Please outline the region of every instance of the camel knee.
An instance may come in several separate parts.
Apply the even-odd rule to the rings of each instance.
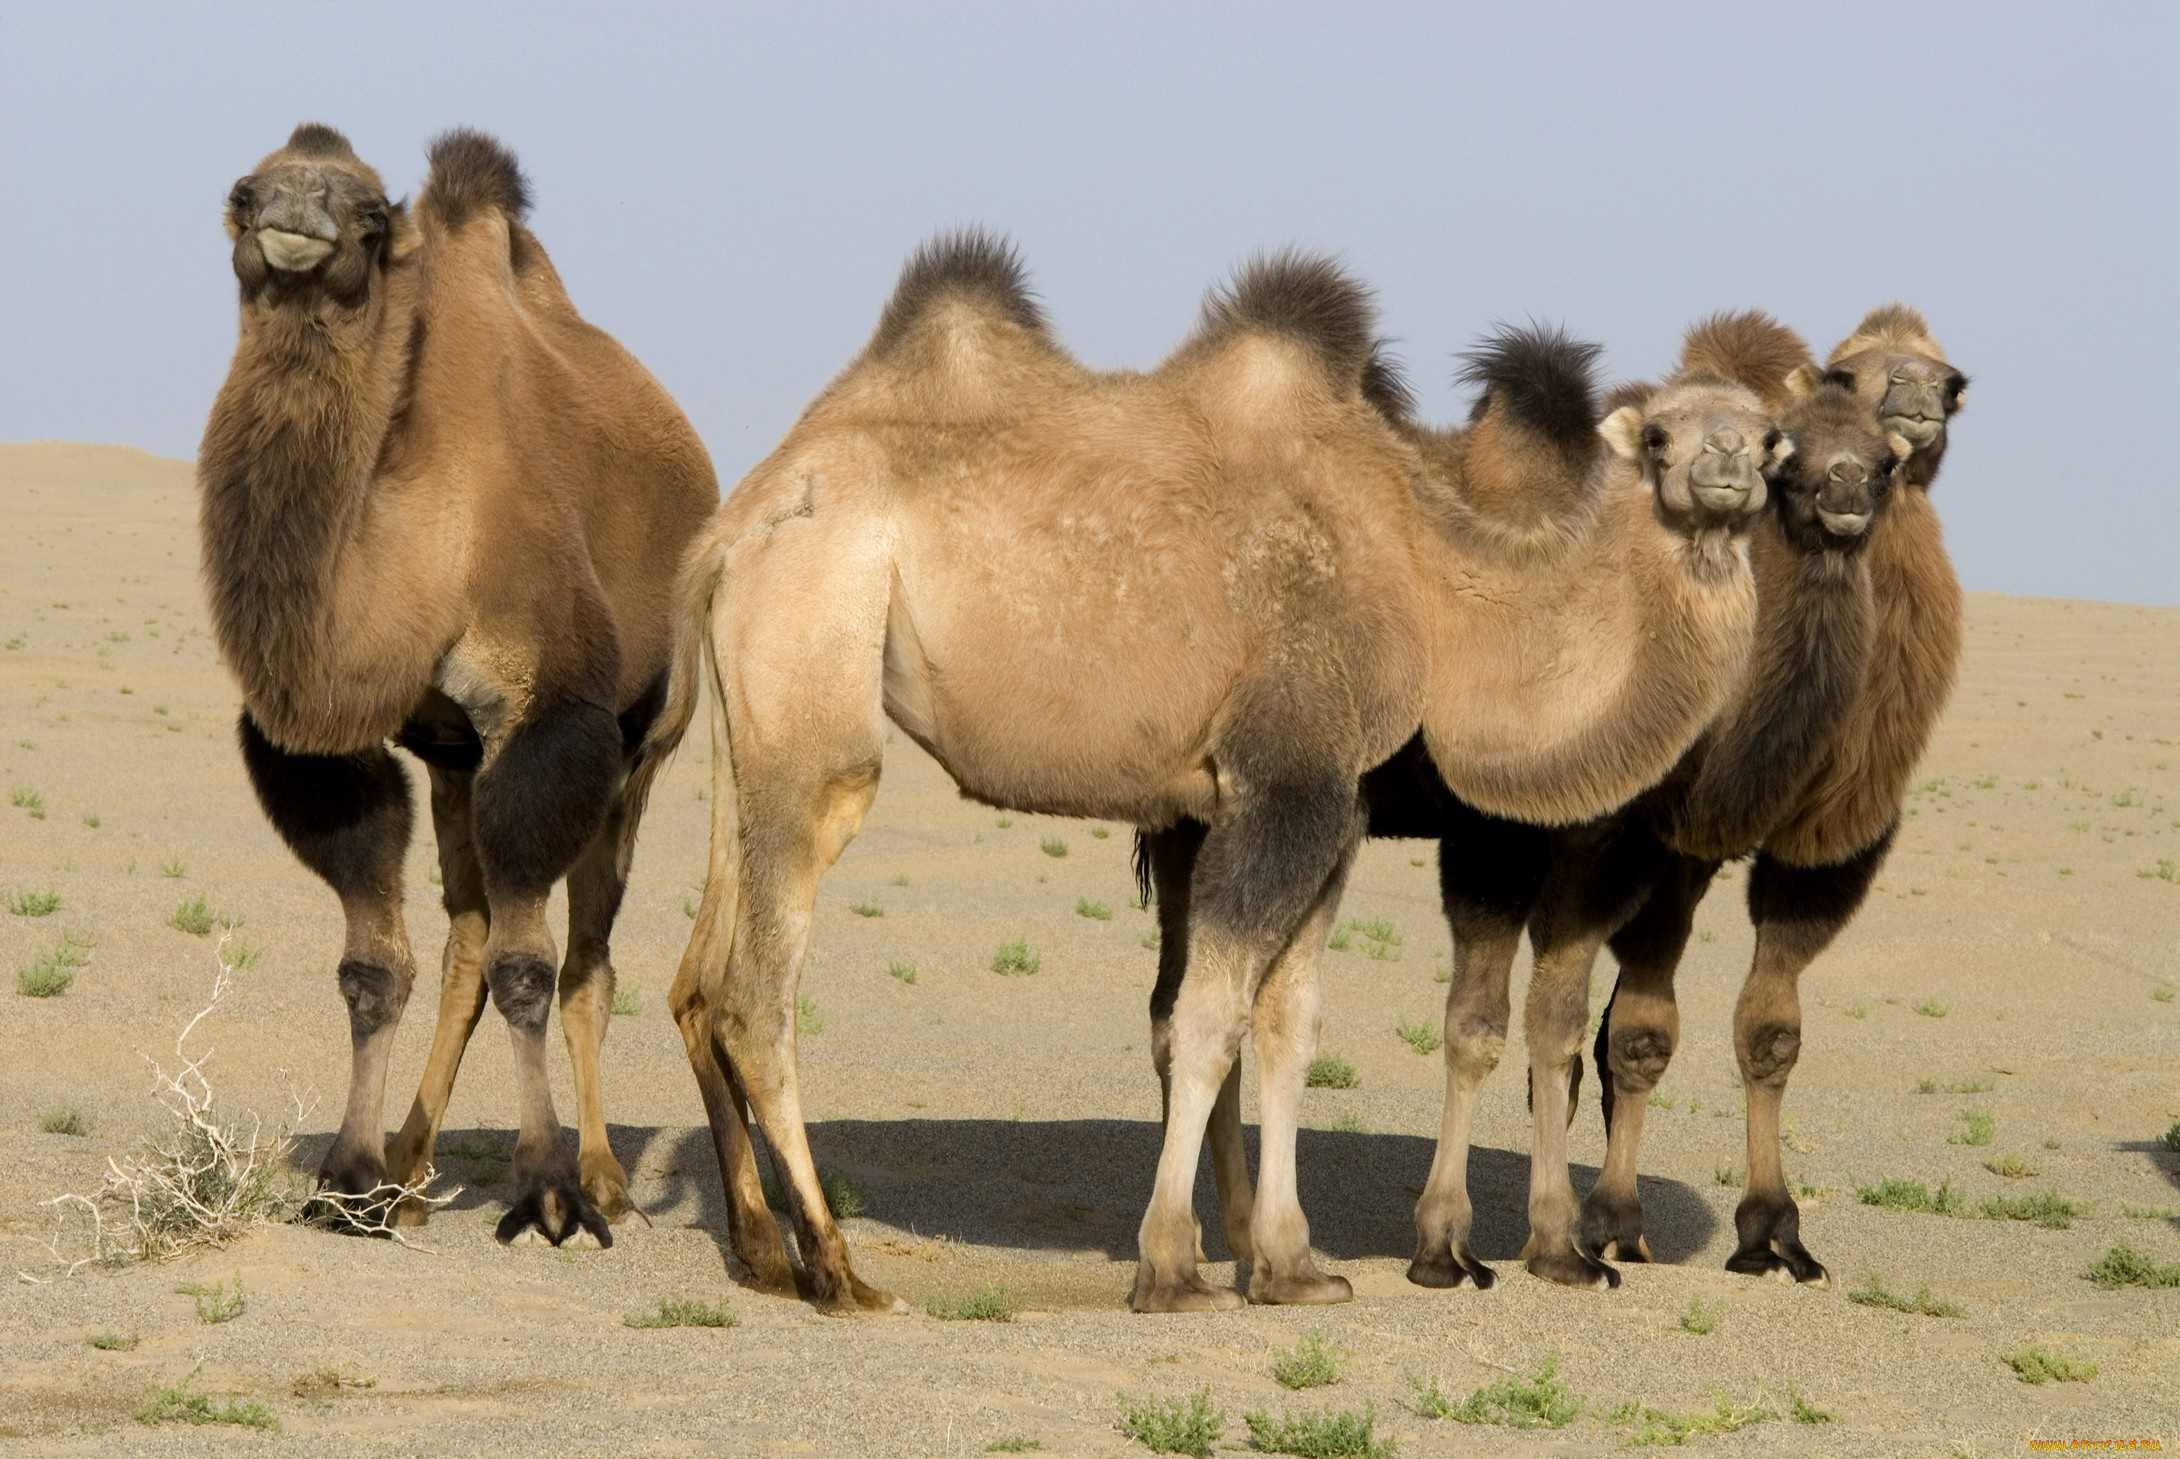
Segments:
[[[1606,1046],[1606,1055],[1613,1078],[1622,1086],[1630,1090],[1643,1091],[1654,1087],[1662,1077],[1675,1050],[1672,1032],[1659,1026],[1611,1027]]]
[[[1740,1040],[1740,1063],[1745,1076],[1752,1082],[1760,1084],[1783,1084],[1797,1061],[1801,1039],[1798,1025],[1774,1022],[1757,1025]]]
[[[494,1003],[511,1027],[526,1033],[543,1031],[553,1003],[557,978],[549,961],[530,954],[513,953],[496,958],[488,972],[488,980]]]
[[[1494,1071],[1502,1059],[1507,1037],[1506,1024],[1448,1019],[1446,1031],[1446,1057],[1449,1067],[1458,1073],[1480,1078]]]
[[[345,958],[338,967],[338,985],[349,1010],[352,1035],[358,1042],[397,1023],[405,1006],[413,975],[407,968],[391,969],[353,958]]]

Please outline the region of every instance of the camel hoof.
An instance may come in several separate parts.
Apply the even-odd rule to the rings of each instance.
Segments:
[[[1615,1239],[1605,1244],[1598,1254],[1603,1259],[1635,1264],[1648,1264],[1654,1260],[1643,1237],[1638,1234],[1631,1243],[1624,1237]]]
[[[1830,1288],[1831,1282],[1828,1271],[1798,1244],[1789,1245],[1776,1243],[1762,1248],[1737,1250],[1725,1263],[1727,1270],[1744,1275],[1771,1277],[1784,1283],[1806,1285],[1821,1289]]]
[[[391,1227],[405,1229],[428,1226],[432,1208],[427,1202],[411,1197],[405,1197],[396,1203],[387,1222]]]
[[[1449,1289],[1458,1287],[1464,1279],[1473,1281],[1479,1291],[1490,1289],[1496,1282],[1496,1272],[1464,1249],[1450,1249],[1446,1251],[1418,1255],[1407,1270],[1407,1279],[1416,1285],[1436,1289]]]
[[[1353,1298],[1352,1284],[1344,1277],[1323,1274],[1311,1266],[1299,1272],[1282,1276],[1268,1276],[1260,1269],[1252,1275],[1248,1296],[1249,1301],[1262,1305],[1328,1305],[1346,1302]]]
[[[891,1292],[867,1285],[850,1272],[844,1290],[830,1296],[813,1296],[812,1303],[822,1314],[841,1317],[903,1315],[910,1311],[908,1304]]]
[[[581,1179],[582,1192],[608,1223],[618,1223],[631,1214],[640,1214],[630,1195],[626,1175],[617,1162],[608,1161],[604,1165],[586,1170]]]
[[[1140,1276],[1130,1298],[1130,1308],[1139,1313],[1172,1313],[1234,1310],[1246,1305],[1242,1294],[1229,1288],[1215,1287],[1192,1275],[1163,1282],[1156,1282]]]
[[[1538,1250],[1526,1258],[1526,1269],[1533,1275],[1559,1285],[1603,1291],[1616,1288],[1621,1282],[1620,1274],[1613,1268],[1583,1255],[1569,1244],[1549,1250]]]
[[[501,1244],[512,1245],[533,1233],[551,1246],[562,1246],[579,1231],[587,1232],[600,1248],[611,1248],[614,1239],[607,1221],[573,1184],[548,1183],[520,1197],[498,1223],[494,1234]]]

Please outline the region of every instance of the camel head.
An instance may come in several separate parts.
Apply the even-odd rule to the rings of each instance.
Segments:
[[[1884,431],[1904,437],[1916,456],[1909,476],[1918,484],[1927,483],[1946,447],[1949,420],[1964,404],[1967,377],[1950,365],[1918,312],[1894,303],[1871,311],[1853,333],[1830,353],[1823,375],[1838,381],[1876,411]]]
[[[1903,435],[1884,431],[1872,407],[1839,381],[1826,377],[1813,383],[1798,371],[1786,386],[1792,398],[1779,421],[1793,449],[1767,474],[1787,540],[1800,551],[1853,552],[1865,541],[1872,522],[1894,485],[1896,470],[1914,451]]]
[[[227,199],[226,228],[234,241],[233,266],[246,301],[309,303],[324,298],[350,308],[361,307],[379,270],[413,248],[414,230],[403,204],[389,202],[379,174],[358,159],[341,133],[315,122],[297,126],[287,143],[234,185]]]
[[[1599,430],[1614,454],[1636,465],[1666,521],[1687,531],[1745,528],[1767,499],[1766,474],[1794,450],[1756,395],[1748,388],[1706,372],[1693,372],[1676,377],[1637,403],[1622,404],[1602,421]]]

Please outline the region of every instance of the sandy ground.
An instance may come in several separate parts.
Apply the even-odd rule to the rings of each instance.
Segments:
[[[1518,1040],[1482,1098],[1471,1178],[1495,1291],[1424,1292],[1402,1278],[1441,1097],[1441,1064],[1395,1034],[1397,1018],[1434,1021],[1448,945],[1426,843],[1369,845],[1342,915],[1393,922],[1397,957],[1328,953],[1323,1045],[1354,1062],[1360,1087],[1309,1093],[1300,1169],[1317,1246],[1359,1293],[1346,1307],[1146,1319],[1123,1309],[1155,1154],[1157,1101],[1146,1050],[1150,915],[1131,905],[1127,830],[1000,814],[962,801],[930,760],[898,741],[867,828],[823,886],[805,988],[822,1026],[802,1039],[804,1084],[821,1161],[861,1184],[869,1213],[846,1224],[862,1274],[907,1296],[914,1316],[843,1322],[733,1287],[722,1252],[723,1212],[698,1100],[664,1002],[704,859],[706,754],[701,731],[660,783],[616,947],[637,1013],[616,1020],[604,1054],[613,1143],[653,1224],[623,1226],[610,1252],[501,1249],[491,1239],[514,1133],[510,1053],[496,1015],[480,1025],[441,1142],[441,1168],[465,1190],[421,1235],[427,1252],[284,1226],[165,1265],[60,1274],[44,1199],[95,1185],[106,1161],[158,1126],[145,1055],[164,1056],[212,982],[213,943],[167,925],[176,904],[202,896],[257,957],[204,1030],[223,1108],[278,1114],[291,1082],[317,1094],[295,1157],[308,1170],[334,1124],[348,1062],[335,901],[281,847],[252,804],[231,739],[236,694],[215,661],[199,599],[189,466],[125,450],[48,444],[0,447],[0,782],[0,890],[59,894],[49,915],[0,915],[0,956],[13,971],[75,932],[91,953],[65,997],[0,996],[0,1451],[93,1454],[161,1452],[972,1454],[1017,1434],[1060,1454],[1146,1453],[1113,1428],[1117,1398],[1209,1391],[1239,1445],[1244,1409],[1370,1408],[1401,1454],[1590,1454],[1624,1442],[1623,1402],[1682,1412],[1759,1401],[1780,1418],[1689,1444],[1722,1454],[2008,1454],[2040,1439],[2180,1439],[2180,1291],[2099,1290],[2084,1268],[2116,1241],[2180,1262],[2180,1158],[2155,1143],[2180,1113],[2180,611],[1976,595],[1964,675],[1899,846],[1864,914],[1807,979],[1805,1049],[1788,1101],[1789,1173],[1806,1186],[1804,1237],[1841,1280],[1825,1292],[1727,1275],[1742,1133],[1728,1016],[1752,944],[1734,871],[1704,907],[1683,979],[1685,1039],[1647,1126],[1645,1196],[1659,1265],[1630,1267],[1615,1294],[1562,1291],[1520,1271],[1527,1138]],[[1458,1396],[1552,1354],[1585,1414],[1557,1433],[1460,1426],[1414,1413],[1406,1374]],[[2083,1208],[2068,1228],[1877,1210],[1854,1191],[1885,1176],[1953,1182],[1970,1200],[2051,1186]],[[133,1411],[193,1370],[199,1390],[263,1401],[284,1431],[140,1426]],[[1271,1360],[1313,1329],[1348,1355],[1339,1384],[1291,1395],[1272,1381]],[[636,1331],[622,1317],[671,1295],[731,1301],[738,1327]],[[387,1119],[397,1124],[423,1061],[436,991],[427,972],[400,1036]],[[410,930],[427,968],[444,934],[427,839],[411,851]],[[924,1302],[999,1281],[1023,1306],[1012,1325],[932,1319]],[[1873,1275],[1903,1294],[1926,1285],[1966,1315],[1934,1319],[1850,1304],[1844,1291]],[[2022,1384],[2000,1356],[2031,1344],[2100,1365],[2090,1383]],[[235,1321],[205,1326],[177,1285],[241,1279],[248,1303]],[[1584,1190],[1604,1145],[1591,1086],[1572,1138]],[[1034,977],[995,977],[992,950],[1019,936],[1042,956]],[[81,1137],[43,1133],[44,1114],[73,1104],[90,1125]],[[1720,1311],[1707,1336],[1677,1328],[1693,1295]],[[1989,1146],[1961,1145],[1967,1109],[1995,1120]],[[310,1391],[314,1364],[375,1385]],[[1789,1386],[1836,1421],[1792,1423]],[[132,1351],[94,1351],[89,1333],[138,1333]],[[2012,1154],[2039,1173],[2007,1182],[1985,1163]]]

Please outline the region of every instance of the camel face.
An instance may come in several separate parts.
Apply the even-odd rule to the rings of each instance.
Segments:
[[[322,294],[352,308],[362,303],[375,269],[394,251],[388,245],[407,222],[400,206],[390,204],[378,175],[356,158],[337,133],[306,125],[279,151],[266,158],[254,172],[237,181],[228,196],[226,226],[234,241],[233,266],[246,298],[277,303],[306,300]]]
[[[1700,377],[1661,388],[1640,405],[1622,406],[1600,428],[1615,452],[1640,466],[1644,480],[1668,521],[1697,528],[1730,527],[1761,511],[1767,497],[1765,474],[1793,450],[1753,391],[1730,382]]]
[[[1864,400],[1874,404],[1885,429],[1906,439],[1915,451],[1934,453],[1942,448],[1949,418],[1961,407],[1967,381],[1961,372],[1942,361],[1907,352],[1886,353],[1872,350],[1835,364],[1829,372]]]
[[[1783,423],[1794,450],[1773,469],[1768,480],[1779,497],[1780,520],[1790,541],[1801,550],[1851,550],[1863,541],[1880,506],[1894,484],[1896,468],[1914,451],[1910,441],[1897,433],[1880,433],[1869,409],[1842,385],[1832,381],[1790,408]]]

